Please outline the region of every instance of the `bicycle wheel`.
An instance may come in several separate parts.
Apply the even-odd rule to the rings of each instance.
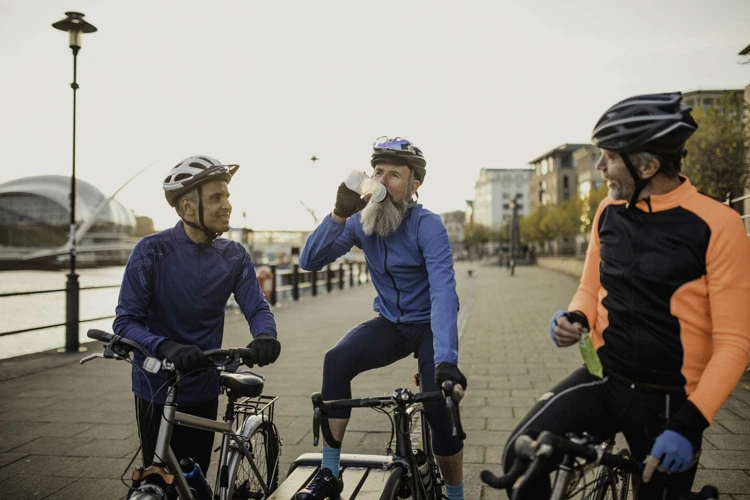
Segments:
[[[630,473],[602,465],[596,468],[596,474],[593,489],[590,496],[585,497],[594,500],[627,500],[630,483]],[[625,459],[630,459],[631,455],[628,449],[621,449],[615,455]]]
[[[278,487],[279,475],[279,451],[280,443],[276,429],[272,422],[249,418],[243,425],[242,434],[243,442],[251,456],[258,471],[269,490],[269,495]],[[230,453],[228,462],[229,466],[229,498],[233,500],[261,500],[267,498],[255,473],[245,455],[240,450],[235,450]]]

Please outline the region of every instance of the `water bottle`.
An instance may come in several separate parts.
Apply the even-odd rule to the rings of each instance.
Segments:
[[[580,351],[589,373],[599,378],[603,378],[603,368],[600,360],[591,340],[589,331],[581,334],[579,342]]]
[[[422,450],[416,449],[413,452],[418,468],[422,483],[427,493],[431,492],[433,486],[432,482],[432,478],[430,474],[430,468],[426,454]]]
[[[190,488],[195,491],[195,496],[200,500],[212,500],[212,494],[211,489],[207,481],[199,464],[195,463],[193,459],[189,458],[183,458],[180,462],[180,466]]]
[[[347,188],[360,194],[362,198],[369,194],[373,195],[370,199],[371,202],[381,202],[386,198],[387,191],[384,185],[370,177],[363,172],[354,170],[349,175],[345,181]]]

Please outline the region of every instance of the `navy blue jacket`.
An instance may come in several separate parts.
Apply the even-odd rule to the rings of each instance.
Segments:
[[[374,310],[390,321],[397,323],[421,323],[430,322],[433,333],[434,359],[436,364],[442,362],[458,364],[457,316],[459,307],[451,250],[446,230],[439,216],[426,209],[420,204],[416,204],[408,209],[398,230],[385,238],[377,234],[365,235],[361,223],[361,213],[356,213],[344,223],[333,222],[329,214],[310,236],[301,252],[300,266],[308,270],[319,270],[348,252],[354,245],[363,250],[377,295],[374,301]]]
[[[221,238],[216,239],[210,244],[198,244],[189,239],[180,220],[175,227],[144,238],[135,246],[126,267],[113,326],[115,333],[141,344],[155,356],[158,345],[167,338],[179,343],[195,345],[204,350],[222,347],[226,303],[232,292],[246,318],[253,336],[263,333],[277,335],[275,321],[258,282],[250,256],[240,243]],[[219,394],[219,373],[213,369],[204,373],[184,378],[179,386],[178,403],[182,405],[195,405],[211,400]],[[166,394],[166,388],[152,395],[166,380],[166,373],[147,374],[148,384],[141,370],[133,368],[133,391],[139,398],[163,404]]]

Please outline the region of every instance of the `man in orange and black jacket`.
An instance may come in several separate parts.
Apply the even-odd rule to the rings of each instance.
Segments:
[[[742,220],[734,210],[700,193],[679,171],[686,141],[698,127],[679,93],[636,96],[616,104],[603,115],[594,129],[592,143],[603,150],[598,165],[610,191],[596,212],[580,286],[567,310],[556,313],[549,325],[554,344],[564,347],[576,344],[587,330],[603,366],[603,379],[581,367],[542,397],[513,433],[502,458],[507,471],[513,460],[512,442],[521,434],[547,430],[562,436],[569,432],[585,432],[604,439],[622,431],[635,459],[643,460],[650,456],[642,480],[633,478],[639,499],[677,499],[692,487],[702,435],[745,371],[750,349],[750,244]],[[523,498],[548,498],[550,485],[545,480],[526,493]]]

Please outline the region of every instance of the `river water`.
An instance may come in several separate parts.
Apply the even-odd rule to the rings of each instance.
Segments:
[[[65,292],[52,293],[0,298],[0,333],[16,330],[65,322]],[[114,315],[124,268],[114,267],[78,270],[80,287],[111,285],[117,285],[118,288],[92,290],[81,290],[80,295],[80,319],[86,319]],[[0,337],[0,359],[63,347],[65,343],[65,326],[52,328]],[[64,289],[67,279],[67,271],[2,271],[0,275],[0,293],[8,293],[37,290]],[[81,323],[79,330],[81,342],[87,342],[86,332],[88,328],[95,328],[111,331],[113,318],[92,322]]]

